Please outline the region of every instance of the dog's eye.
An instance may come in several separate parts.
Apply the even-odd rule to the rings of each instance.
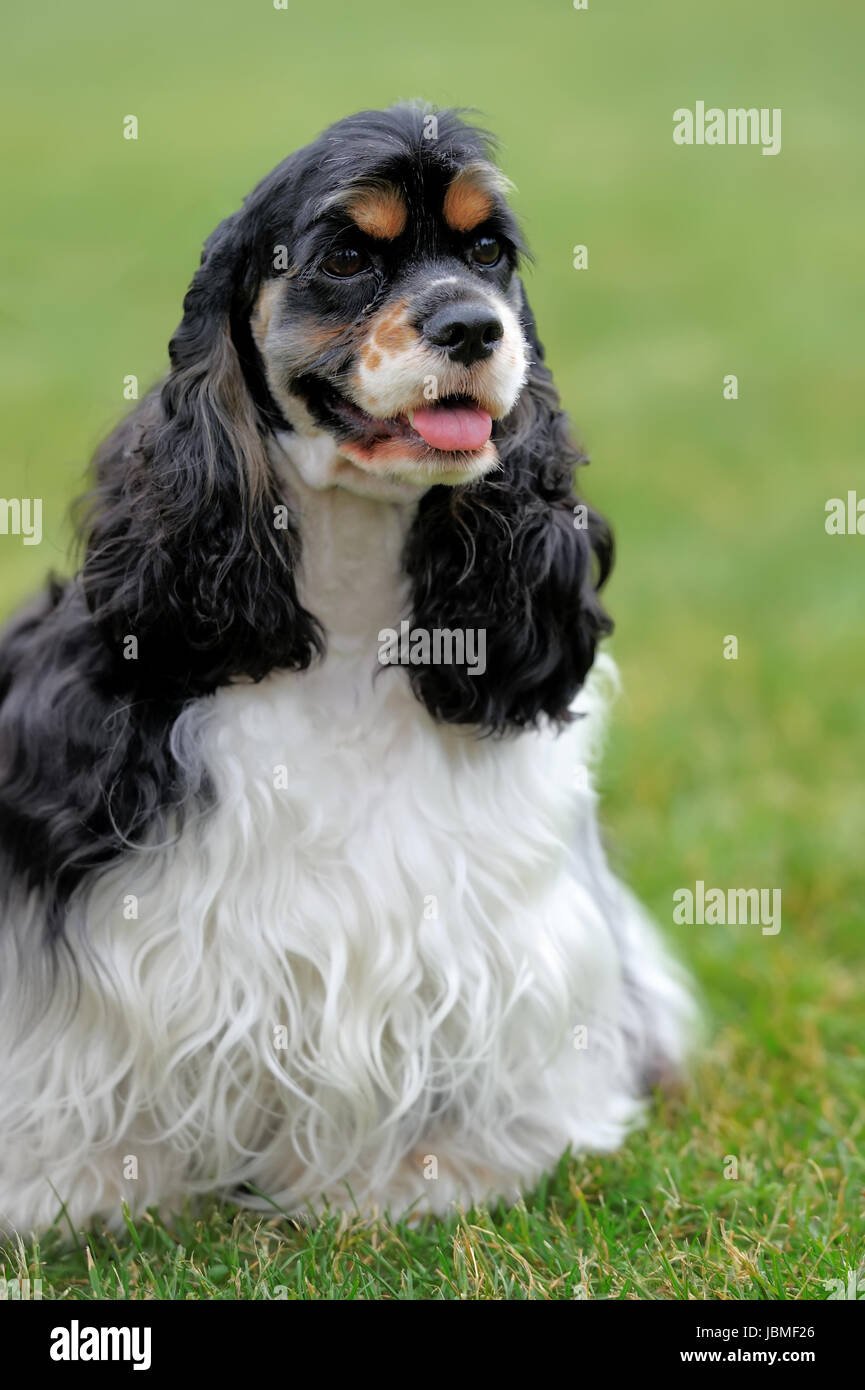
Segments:
[[[369,268],[371,263],[368,255],[361,249],[349,246],[332,252],[321,261],[321,268],[326,274],[338,278],[349,278],[356,275]]]
[[[475,240],[469,249],[469,258],[476,264],[487,267],[493,266],[500,260],[502,253],[501,244],[492,236],[481,236]]]

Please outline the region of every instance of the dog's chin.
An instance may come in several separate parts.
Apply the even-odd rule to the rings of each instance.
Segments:
[[[496,446],[489,439],[480,449],[468,451],[443,451],[395,440],[370,445],[360,441],[338,440],[337,445],[340,455],[362,474],[374,479],[387,479],[421,488],[437,485],[459,486],[474,481],[497,467],[499,462]]]
[[[471,482],[499,465],[495,446],[490,443],[483,457],[451,457],[443,455],[423,461],[398,453],[386,460],[363,457],[327,430],[305,427],[275,432],[273,461],[279,472],[285,459],[305,485],[315,491],[337,488],[371,501],[398,503],[415,503],[433,485],[459,486]]]
[[[307,378],[301,398],[320,432],[332,441],[335,456],[332,472],[333,482],[366,495],[382,495],[382,491],[397,490],[403,494],[437,485],[458,486],[475,481],[499,466],[498,452],[491,438],[480,439],[475,447],[439,448],[427,441],[413,426],[413,419],[420,406],[383,418],[372,415],[331,387]],[[444,412],[451,403],[464,414],[466,406],[477,415],[485,415],[487,431],[492,417],[503,413],[496,404],[455,397],[440,407]]]

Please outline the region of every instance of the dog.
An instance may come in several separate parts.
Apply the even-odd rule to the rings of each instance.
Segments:
[[[80,518],[81,568],[12,621],[0,649],[0,843],[4,879],[0,950],[0,1220],[7,1231],[40,1230],[63,1214],[76,1226],[121,1220],[121,1208],[171,1210],[205,1192],[292,1215],[342,1207],[396,1216],[519,1197],[568,1151],[614,1149],[645,1112],[650,1088],[682,1074],[693,1029],[692,991],[641,907],[606,864],[592,779],[615,669],[595,648],[612,627],[598,595],[612,564],[611,531],[573,489],[581,454],[557,397],[519,272],[525,250],[490,139],[458,112],[411,104],[347,117],[274,169],[208,239],[170,346],[170,372],[96,452],[94,488]]]

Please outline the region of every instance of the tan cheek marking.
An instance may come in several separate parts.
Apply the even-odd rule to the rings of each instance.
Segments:
[[[380,326],[374,341],[388,353],[394,354],[406,351],[416,340],[416,335],[414,331],[405,321]]]
[[[463,233],[470,231],[489,218],[494,206],[490,195],[480,182],[478,176],[470,171],[463,171],[454,178],[446,192],[443,207],[444,218],[451,229]]]
[[[404,231],[407,220],[407,208],[399,191],[394,186],[362,192],[347,204],[347,212],[360,230],[377,239],[393,240]]]
[[[360,350],[360,362],[371,376],[383,367],[385,353],[389,356],[398,355],[417,345],[419,336],[407,321],[408,300],[402,299],[391,305],[385,306],[372,320],[369,333]],[[379,405],[378,398],[369,393],[367,388],[365,392],[366,408],[375,413]],[[354,386],[358,390],[359,378],[355,373]]]
[[[373,321],[370,332],[360,351],[361,362],[369,371],[374,372],[382,365],[383,354],[393,355],[405,351],[417,343],[417,335],[406,319],[407,301],[401,300],[382,310]]]
[[[270,320],[281,289],[281,280],[275,279],[266,282],[258,295],[250,321],[252,332],[259,349],[263,346]]]

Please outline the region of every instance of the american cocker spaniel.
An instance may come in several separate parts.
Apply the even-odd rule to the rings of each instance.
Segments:
[[[76,578],[52,585],[7,631],[0,652],[0,846],[3,874],[0,968],[0,1226],[29,1231],[65,1212],[78,1225],[210,1191],[294,1212],[341,1204],[396,1213],[519,1195],[568,1149],[611,1149],[641,1115],[650,1085],[680,1071],[690,1030],[691,998],[640,906],[606,866],[589,770],[599,745],[610,667],[594,650],[611,625],[598,598],[613,553],[607,524],[573,492],[578,451],[545,362],[519,272],[522,242],[488,138],[453,112],[408,105],[348,117],[277,166],[209,237],[170,347],[170,372],[98,450]]]

